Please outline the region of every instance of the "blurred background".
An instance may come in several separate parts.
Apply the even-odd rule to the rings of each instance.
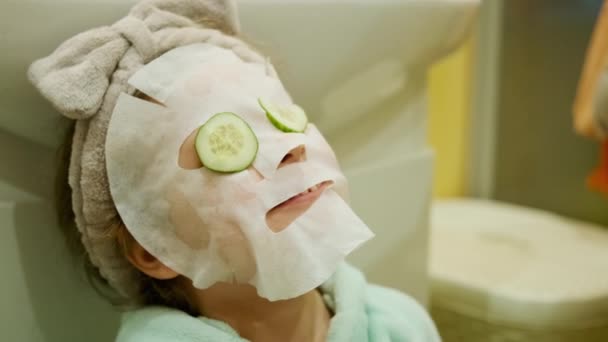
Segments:
[[[460,47],[429,69],[429,142],[436,154],[431,221],[431,310],[445,341],[603,341],[608,339],[607,280],[603,275],[607,265],[608,196],[590,185],[590,174],[601,165],[599,178],[606,179],[605,159],[600,158],[602,142],[579,134],[575,131],[573,108],[578,96],[582,98],[579,84],[584,66],[595,59],[604,65],[597,68],[608,70],[608,58],[597,56],[598,44],[604,49],[608,40],[606,26],[596,29],[603,1],[543,1],[508,0],[482,2],[476,28]],[[592,98],[606,98],[608,92],[599,90]],[[596,48],[591,50],[592,36]]]
[[[246,39],[271,56],[288,90],[332,143],[351,186],[352,206],[377,236],[348,259],[364,271],[369,281],[402,290],[429,308],[445,341],[608,341],[608,197],[588,186],[588,176],[600,163],[600,142],[576,134],[573,124],[573,106],[592,35],[602,4],[602,0],[402,0],[310,1],[237,0]],[[4,48],[0,61],[0,267],[4,274],[0,290],[0,330],[7,341],[109,341],[115,336],[120,314],[92,291],[82,272],[82,257],[70,255],[59,232],[53,210],[53,178],[57,163],[55,153],[68,123],[39,96],[24,76],[31,61],[49,54],[62,41],[83,30],[117,21],[136,0],[62,1],[7,0],[0,3],[0,42]]]
[[[509,0],[483,3],[478,26],[471,37],[457,50],[432,67],[429,72],[429,141],[437,153],[433,195],[440,198],[469,195],[495,199],[554,211],[566,215],[608,225],[605,196],[589,190],[585,185],[585,179],[598,162],[599,144],[576,134],[573,127],[572,109],[588,43],[602,4],[602,0],[562,1],[542,1]]]

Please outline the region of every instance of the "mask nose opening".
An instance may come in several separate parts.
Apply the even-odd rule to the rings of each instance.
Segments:
[[[292,149],[283,157],[278,166],[277,169],[279,169],[284,166],[295,163],[299,162],[306,161],[307,158],[306,153],[306,149],[304,145],[299,145]]]

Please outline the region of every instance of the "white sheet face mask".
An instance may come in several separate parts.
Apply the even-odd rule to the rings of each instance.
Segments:
[[[309,124],[304,133],[283,133],[270,122],[257,100],[261,97],[279,104],[292,104],[291,100],[278,79],[268,76],[264,66],[244,63],[230,51],[204,44],[196,44],[173,50],[144,67],[130,79],[130,83],[139,90],[162,104],[157,104],[124,94],[119,99],[112,116],[106,140],[107,169],[111,192],[118,210],[129,231],[144,248],[170,268],[191,279],[195,287],[204,289],[218,282],[248,283],[256,287],[259,295],[270,300],[288,299],[301,295],[317,287],[329,278],[346,255],[374,235],[353,212],[344,200],[347,195],[346,181],[338,166],[334,153],[314,125]],[[188,137],[212,116],[220,112],[233,112],[249,124],[259,143],[256,158],[249,168],[236,173],[218,173],[203,166],[197,169],[184,169],[178,163],[180,149]],[[332,185],[316,191],[320,194],[303,213],[281,229],[270,229],[267,219],[268,211],[280,205],[275,211],[288,210],[294,202],[284,202],[314,186],[329,181]],[[283,158],[295,148],[305,149],[305,159],[279,167]]]

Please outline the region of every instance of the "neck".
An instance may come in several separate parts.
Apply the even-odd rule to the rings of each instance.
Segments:
[[[219,283],[209,288],[202,290],[192,288],[190,295],[191,299],[203,316],[225,322],[238,332],[240,336],[254,342],[259,341],[324,341],[328,330],[330,315],[323,301],[320,293],[316,289],[301,296],[292,299],[276,301],[270,301],[259,296],[252,285]]]

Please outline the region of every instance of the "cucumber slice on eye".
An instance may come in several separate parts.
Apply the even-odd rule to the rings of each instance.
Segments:
[[[308,121],[306,114],[302,108],[294,104],[287,106],[280,106],[272,103],[261,98],[257,100],[266,113],[267,117],[275,127],[284,132],[293,132],[300,133],[305,131]]]
[[[211,170],[219,172],[237,172],[246,169],[254,160],[257,154],[258,148],[258,141],[254,133],[248,124],[236,114],[228,112],[223,112],[214,115],[204,124],[199,129],[195,141],[195,148],[200,159],[203,165]]]

